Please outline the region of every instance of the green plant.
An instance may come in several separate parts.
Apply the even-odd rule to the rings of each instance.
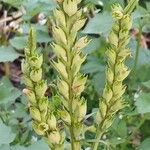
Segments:
[[[125,65],[125,61],[127,57],[131,56],[131,54],[130,50],[126,47],[129,42],[129,32],[132,26],[132,24],[131,13],[137,4],[138,0],[134,0],[129,2],[129,3],[123,11],[123,8],[118,4],[114,4],[112,7],[112,15],[115,21],[115,22],[108,37],[108,39],[109,45],[106,53],[107,57],[107,63],[108,63],[106,71],[106,82],[102,97],[100,98],[99,109],[98,113],[97,114],[97,130],[96,137],[97,141],[93,145],[93,150],[96,150],[98,146],[99,142],[99,140],[102,136],[112,124],[115,116],[117,112],[126,106],[125,99],[121,96],[125,93],[126,87],[123,83],[124,79],[128,76],[130,71],[129,70],[127,66]]]
[[[27,95],[29,101],[28,102],[30,114],[32,118],[33,121],[32,126],[36,133],[39,135],[43,136],[46,141],[50,147],[51,149],[55,149],[55,150],[59,149],[62,145],[63,141],[63,137],[61,133],[58,129],[56,125],[57,124],[56,119],[53,113],[50,109],[49,107],[49,103],[48,99],[45,95],[45,93],[47,89],[47,84],[46,80],[42,79],[42,70],[43,56],[36,51],[36,47],[35,34],[33,29],[32,28],[29,35],[28,44],[25,50],[25,52],[26,59],[22,63],[22,72],[24,73],[23,80],[27,87],[22,91]]]
[[[54,12],[54,22],[52,30],[53,32],[54,41],[51,45],[57,57],[57,60],[51,62],[52,66],[56,69],[59,74],[57,82],[58,94],[60,104],[55,117],[46,96],[44,95],[47,89],[47,85],[46,81],[42,79],[42,67],[43,57],[36,50],[36,44],[34,31],[31,29],[28,41],[28,45],[25,51],[26,58],[22,65],[22,69],[24,76],[24,81],[27,87],[27,88],[22,91],[27,95],[29,102],[29,108],[33,123],[33,128],[36,132],[38,134],[44,137],[51,149],[63,149],[64,138],[63,133],[57,125],[56,116],[63,122],[65,130],[68,135],[66,136],[70,141],[72,150],[80,150],[83,145],[82,142],[86,142],[84,134],[85,134],[87,127],[84,122],[87,109],[87,103],[85,99],[81,94],[84,89],[87,77],[80,73],[80,68],[86,57],[81,51],[89,42],[86,36],[79,38],[77,33],[85,24],[86,20],[82,15],[82,11],[77,9],[81,0],[64,0],[59,3],[59,7]],[[137,0],[131,0],[124,10],[119,4],[112,5],[112,14],[115,22],[109,35],[108,38],[109,45],[106,53],[108,60],[107,58],[106,84],[101,98],[100,99],[100,106],[97,114],[96,131],[96,138],[92,146],[92,150],[97,150],[102,136],[112,124],[117,112],[126,106],[125,102],[122,96],[127,88],[123,84],[123,80],[127,77],[130,71],[128,69],[125,65],[125,59],[131,54],[129,49],[125,48],[129,41],[129,34],[132,24],[131,13],[137,4]]]

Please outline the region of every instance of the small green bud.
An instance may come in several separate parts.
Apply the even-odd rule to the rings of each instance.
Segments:
[[[77,50],[75,49],[80,50],[86,47],[90,41],[88,40],[87,36],[80,38],[75,44],[74,49]]]
[[[44,96],[47,89],[47,85],[46,81],[42,80],[38,82],[35,87],[36,95],[39,97],[37,98],[42,98]]]
[[[30,75],[31,80],[35,82],[39,82],[42,78],[42,69],[41,68],[39,69],[35,69],[31,70]]]
[[[112,69],[108,68],[107,67],[106,78],[109,84],[112,84],[114,79],[114,71],[113,73]]]
[[[43,135],[45,134],[45,131],[38,128],[38,123],[34,123],[33,121],[32,126],[32,127],[37,134],[42,136]]]
[[[30,70],[29,65],[25,60],[22,60],[21,67],[23,74],[24,74],[28,75]]]
[[[115,99],[119,99],[125,92],[126,88],[126,86],[123,86],[122,90],[121,91],[117,91],[119,92],[115,95],[114,96]]]
[[[67,41],[66,36],[63,30],[59,27],[53,26],[53,30],[52,28],[54,38],[56,42],[57,41],[58,43],[62,43],[61,42],[66,45],[67,45]]]
[[[70,114],[65,110],[63,110],[59,112],[59,114],[62,120],[69,125],[71,125],[71,119]]]
[[[66,67],[62,62],[58,61],[58,63],[57,63],[53,61],[52,63],[55,68],[58,72],[59,74],[60,72],[60,75],[64,77],[66,80],[68,78],[68,74],[66,70]]]
[[[113,89],[114,95],[117,95],[122,89],[122,82],[118,81],[115,81],[113,85]]]
[[[122,69],[117,75],[117,81],[122,81],[129,75],[130,71],[131,70],[126,70]]]
[[[80,54],[76,54],[73,60],[72,65],[72,71],[74,76],[76,76],[76,75],[79,71],[81,67],[81,64],[85,61],[86,57],[87,56],[80,56]]]
[[[55,144],[59,144],[60,140],[61,140],[61,136],[59,132],[57,131],[52,131],[54,132],[50,132],[49,136],[48,134],[48,139],[50,143]]]
[[[85,84],[87,80],[87,78],[81,75],[79,75],[75,77],[74,80],[72,88],[74,92],[76,95],[80,95],[83,91],[85,87]]]
[[[47,120],[47,124],[48,122],[49,127],[51,130],[55,130],[56,128],[57,120],[56,122],[56,117],[52,114],[50,115],[49,116]]]
[[[108,85],[106,85],[103,92],[103,97],[105,100],[109,102],[111,99],[113,95],[113,93],[111,89]]]
[[[38,102],[39,106],[40,111],[44,111],[47,110],[48,106],[48,98],[46,97],[42,97],[44,98],[39,99],[39,104]]]
[[[125,106],[125,104],[123,100],[121,99],[120,99],[116,101],[115,105],[113,105],[111,109],[115,112],[113,113],[115,113],[124,108]]]
[[[67,100],[69,97],[69,89],[68,84],[64,81],[63,80],[59,80],[57,84],[60,94],[62,94]]]
[[[31,104],[36,104],[37,103],[36,99],[35,94],[34,92],[28,89],[23,89],[23,93],[27,96],[28,99]]]
[[[85,99],[83,98],[79,101],[78,106],[78,121],[81,122],[84,118],[86,114],[87,108],[87,103]]]
[[[37,68],[41,68],[43,61],[43,56],[42,55],[40,56],[34,56],[30,57],[29,62],[30,66],[33,67]]]
[[[86,21],[86,19],[79,19],[81,20],[77,20],[74,24],[71,30],[71,34],[72,33],[79,31],[84,25]]]
[[[24,75],[23,78],[23,80],[26,86],[30,88],[34,88],[32,87],[34,86],[32,80],[31,82],[30,78]]]
[[[38,124],[38,129],[43,130],[45,132],[49,129],[48,124],[44,123],[46,122],[41,122],[43,123]]]
[[[111,66],[115,66],[114,65],[116,62],[115,63],[116,59],[116,53],[113,49],[109,48],[108,50],[107,48],[106,54],[108,58],[109,62]]]
[[[120,51],[118,55],[118,58],[119,62],[123,62],[126,58],[127,57],[131,57],[131,54],[130,49],[126,49],[121,51]]]
[[[118,45],[118,39],[119,41],[118,36],[117,34],[116,34],[112,31],[111,31],[108,37],[108,39],[110,43],[111,44],[117,47]]]
[[[67,15],[68,13],[69,16],[73,16],[77,11],[78,10],[77,5],[77,1],[75,0],[64,0],[63,4],[63,8]]]
[[[117,24],[115,24],[112,26],[112,30],[116,33],[120,32],[119,31],[119,24],[115,23]]]
[[[30,114],[33,119],[40,122],[41,121],[41,117],[40,112],[37,108],[33,107],[30,107]]]
[[[128,15],[124,15],[122,19],[121,24],[122,28],[125,29],[130,30],[132,26],[132,22],[131,17],[127,14]]]
[[[100,109],[101,116],[103,119],[106,115],[107,111],[107,106],[103,99],[101,97],[100,101],[100,105],[99,107]]]
[[[65,49],[61,47],[61,46],[54,43],[52,43],[51,46],[58,57],[63,58],[63,60],[67,61],[67,58]]]
[[[114,19],[120,20],[123,16],[123,11],[122,7],[118,4],[113,4],[112,7],[112,15]]]
[[[66,27],[66,19],[64,14],[63,11],[59,10],[61,9],[56,8],[54,11],[54,15],[56,19],[59,23],[61,25],[64,27]]]

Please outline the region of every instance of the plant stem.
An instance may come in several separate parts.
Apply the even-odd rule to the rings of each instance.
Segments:
[[[138,62],[139,54],[141,43],[142,27],[141,28],[140,26],[139,31],[137,38],[137,42],[136,51],[134,65],[134,73],[136,70]]]
[[[103,134],[104,133],[100,131],[102,130],[99,130],[99,128],[97,128],[96,136],[96,140],[92,148],[92,150],[97,150],[99,145],[99,141],[101,138]]]
[[[4,62],[5,74],[8,78],[10,74],[10,69],[9,64],[7,61],[5,64]]]

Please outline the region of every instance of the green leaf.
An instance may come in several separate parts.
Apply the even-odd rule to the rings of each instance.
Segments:
[[[7,77],[3,77],[0,82],[0,104],[3,104],[1,103],[5,104],[9,102],[15,102],[13,101],[21,95],[21,92],[17,89],[13,87],[13,86]]]
[[[36,15],[42,12],[43,13],[47,15],[49,15],[49,12],[54,9],[56,5],[56,1],[50,0],[31,0],[33,1],[27,1],[29,2],[25,3],[25,5],[24,5],[26,9],[27,7],[27,11],[25,15],[24,14],[24,19],[29,20]]]
[[[20,55],[20,54],[16,52],[13,48],[9,46],[10,47],[1,46],[0,49],[0,62],[11,62],[18,58]]]
[[[141,144],[139,148],[139,150],[149,150],[150,148],[150,137],[148,138],[146,138]]]
[[[11,150],[10,146],[5,144],[3,144],[0,146],[0,150]]]
[[[27,148],[30,150],[49,150],[49,148],[47,144],[42,140],[36,142]]]
[[[2,1],[11,5],[14,7],[18,8],[26,1],[28,0],[2,0]]]
[[[12,132],[11,128],[5,125],[4,123],[0,122],[0,145],[4,144],[8,144],[12,142],[15,138],[15,134]]]
[[[145,113],[149,113],[150,111],[150,93],[142,93],[136,100],[135,104],[139,113],[144,114]]]
[[[96,14],[95,17],[90,20],[85,28],[82,32],[86,34],[104,34],[104,36],[107,36],[111,28],[112,24],[112,18],[110,14],[111,13],[105,12],[104,13]]]
[[[147,81],[142,83],[142,85],[150,89],[150,80]]]
[[[27,40],[27,36],[22,36],[24,37],[15,37],[9,41],[12,46],[17,49],[24,49],[26,46]]]

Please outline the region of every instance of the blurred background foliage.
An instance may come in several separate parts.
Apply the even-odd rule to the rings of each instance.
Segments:
[[[56,6],[56,0],[0,0],[0,150],[38,150],[36,149],[48,150],[47,145],[33,131],[31,127],[31,119],[28,113],[26,98],[22,94],[23,84],[21,78],[22,73],[20,67],[21,61],[24,57],[24,51],[30,26],[35,27],[37,34],[38,50],[43,52],[44,58],[44,75],[48,80],[49,84],[49,88],[46,93],[51,101],[53,92],[54,96],[58,89],[54,85],[56,82],[56,75],[48,61],[55,58],[49,43],[52,41],[51,26],[53,22],[52,11]],[[129,46],[132,51],[132,58],[127,63],[132,70],[130,75],[126,81],[127,89],[125,96],[129,106],[117,115],[116,119],[113,125],[107,133],[103,137],[101,145],[101,149],[130,150],[150,150],[150,68],[150,0],[140,0],[139,4],[133,14],[133,26],[131,32],[131,40]],[[107,36],[110,30],[113,21],[111,17],[111,4],[117,2],[124,6],[125,6],[128,0],[83,0],[81,4],[83,8],[84,14],[88,19],[86,25],[80,33],[82,35],[87,34],[92,41],[84,50],[85,54],[88,54],[87,59],[81,70],[83,73],[88,75],[88,81],[84,95],[88,101],[88,114],[94,113],[98,106],[98,98],[101,94],[104,85],[105,77],[105,68],[106,62],[105,53],[107,45]],[[88,120],[87,124],[93,122],[94,116]],[[87,139],[93,136],[91,133],[87,134]]]

